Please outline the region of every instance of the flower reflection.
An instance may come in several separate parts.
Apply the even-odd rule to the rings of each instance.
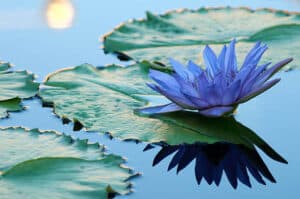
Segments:
[[[50,28],[57,29],[63,29],[71,27],[73,23],[75,12],[74,6],[70,0],[50,0],[47,6],[46,15],[47,23]]]
[[[168,167],[168,171],[176,168],[177,172],[178,173],[189,165],[195,159],[195,165],[194,169],[196,180],[199,185],[203,178],[210,185],[214,182],[217,186],[220,184],[223,172],[224,172],[233,188],[237,188],[239,181],[247,186],[251,187],[249,175],[250,173],[257,182],[266,185],[265,178],[274,183],[277,182],[254,146],[258,147],[271,158],[279,162],[286,163],[288,162],[283,158],[265,142],[252,131],[234,120],[230,120],[227,125],[237,125],[243,127],[236,129],[240,129],[244,132],[236,131],[233,135],[237,138],[242,134],[248,139],[250,144],[240,143],[235,143],[225,140],[213,143],[201,142],[197,142],[193,144],[168,145],[162,143],[158,144],[162,147],[153,160],[153,166],[154,166],[173,154],[173,156]],[[224,122],[222,121],[218,123],[214,119],[216,127],[211,135],[219,138],[223,136],[221,132],[220,137],[219,137],[217,132],[225,126]],[[155,145],[149,143],[144,150],[146,151],[155,147]]]

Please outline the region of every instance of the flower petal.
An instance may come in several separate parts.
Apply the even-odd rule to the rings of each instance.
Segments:
[[[197,92],[196,88],[195,90],[194,82],[192,81],[185,80],[181,78],[177,75],[174,75],[175,78],[178,83],[180,88],[179,89],[181,93],[191,95],[197,97],[199,97],[199,92]]]
[[[203,56],[206,68],[207,71],[211,78],[215,77],[214,76],[218,71],[219,70],[217,57],[216,56],[212,49],[207,45],[206,46],[203,52]]]
[[[218,107],[214,107],[207,109],[199,111],[200,114],[208,117],[219,117],[234,110],[234,107],[228,106],[222,106]]]
[[[194,104],[197,106],[197,109],[205,109],[205,108],[210,106],[210,104],[206,101],[205,100],[198,97],[193,96],[186,94],[185,94],[188,99]]]
[[[252,89],[254,84],[257,80],[257,79],[265,70],[271,63],[271,62],[264,64],[256,68],[255,70],[251,71],[249,75],[247,76],[245,80],[242,84],[242,86],[239,98],[241,98],[248,94]]]
[[[268,82],[267,82],[263,85],[253,90],[247,95],[239,100],[237,103],[243,103],[251,99],[252,98],[253,98],[267,90],[273,86],[280,81],[279,77],[278,79],[271,80]]]
[[[147,86],[153,90],[159,93],[160,93],[160,92],[156,84],[152,83],[146,83]]]
[[[218,91],[220,94],[223,93],[227,86],[226,78],[225,77],[223,73],[219,72],[220,73],[216,74],[214,79],[213,82],[216,85],[218,85],[217,90],[218,88]]]
[[[198,81],[196,83],[196,87],[199,94],[200,99],[201,98],[205,98],[206,96],[206,91],[207,87],[211,85],[206,75],[206,73],[202,73],[199,77]]]
[[[179,62],[171,58],[170,57],[169,61],[173,69],[176,73],[178,75],[183,79],[188,80],[188,79],[192,79],[193,77],[192,73],[189,72],[184,65],[183,65]]]
[[[175,89],[175,88],[179,89],[179,85],[173,76],[170,75],[166,73],[151,69],[150,69],[149,73],[149,77],[153,79],[155,81],[161,86],[165,88],[170,88]]]
[[[215,105],[220,105],[222,102],[222,93],[219,92],[219,85],[215,84],[212,85],[207,87],[205,91],[204,92],[204,97],[202,97],[203,99],[209,103],[209,104],[214,106]]]
[[[227,88],[224,92],[222,96],[222,104],[225,105],[229,105],[234,103],[237,99],[240,93],[241,87],[241,80],[237,80],[227,87]]]
[[[201,67],[196,64],[192,61],[189,61],[188,64],[188,70],[192,73],[193,73],[195,77],[199,77],[203,71]]]
[[[223,68],[225,65],[225,57],[227,49],[227,47],[225,44],[222,49],[220,54],[219,55],[218,59],[219,67],[223,70],[225,69]]]
[[[237,71],[237,60],[236,56],[235,49],[236,40],[234,38],[234,41],[233,39],[229,45],[228,49],[226,50],[224,66],[225,72],[225,74],[231,73],[229,72],[233,71]]]
[[[257,42],[247,55],[243,64],[241,68],[247,67],[249,65],[254,65],[256,66],[260,60],[265,51],[268,49],[267,45],[261,45],[261,42]]]
[[[170,103],[168,104],[157,106],[144,107],[144,108],[137,109],[138,112],[142,114],[147,114],[147,115],[163,113],[174,112],[178,111],[183,109],[183,108],[173,103]]]
[[[289,58],[284,60],[283,60],[279,62],[264,72],[258,79],[253,86],[255,87],[259,86],[265,82],[269,79],[277,72],[287,64],[291,62],[293,59],[294,58]]]
[[[181,87],[180,91],[183,95],[187,96],[185,95],[192,96],[198,98],[200,97],[199,94],[196,89],[191,86],[192,85],[182,84]]]
[[[256,66],[254,65],[248,65],[248,67],[245,67],[241,69],[240,70],[237,74],[235,78],[237,80],[241,80],[242,84],[247,80],[252,72],[253,71],[255,70]]]
[[[188,99],[179,91],[170,89],[167,90],[159,86],[159,85],[148,83],[147,85],[152,89],[161,94],[162,95],[163,95],[171,101],[180,106],[184,108],[191,109],[197,109],[197,106],[194,104]]]
[[[245,82],[244,83],[244,84],[248,84],[251,83],[252,79],[253,80],[255,81],[259,75],[261,75],[271,63],[272,62],[269,62],[260,66],[256,67],[254,71],[251,71],[250,75],[247,77]]]

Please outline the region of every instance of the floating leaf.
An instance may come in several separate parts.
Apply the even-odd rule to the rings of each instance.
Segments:
[[[268,44],[269,48],[263,58],[263,62],[273,61],[274,62],[290,57],[294,57],[295,61],[284,69],[299,67],[300,53],[300,13],[291,13],[284,11],[267,9],[251,10],[247,8],[202,8],[198,10],[188,10],[172,11],[162,15],[157,15],[147,12],[147,18],[142,20],[134,20],[124,23],[115,29],[110,33],[104,36],[104,51],[108,53],[116,53],[120,59],[133,59],[137,61],[149,60],[161,64],[168,65],[167,59],[172,57],[183,62],[191,60],[202,64],[202,59],[201,52],[207,43],[219,53],[224,43],[228,43],[233,38],[237,38],[238,42],[236,49],[237,49],[238,60],[241,62],[245,55],[258,39]]]
[[[221,163],[219,167],[213,165],[206,169],[218,169],[219,173],[214,172],[219,175],[214,177],[214,173],[209,173],[199,168],[200,162],[195,172],[198,181],[203,177],[210,183],[220,183],[222,169],[224,169],[233,187],[237,187],[237,179],[250,187],[248,178],[244,171],[246,167],[258,182],[264,183],[261,174],[274,183],[275,180],[257,152],[256,147],[260,148],[266,155],[275,160],[284,163],[288,162],[250,129],[242,125],[233,118],[206,118],[194,112],[179,112],[148,117],[135,114],[134,110],[145,105],[147,100],[153,103],[161,103],[161,97],[153,95],[152,91],[144,85],[148,81],[147,72],[143,65],[139,66],[121,67],[114,65],[102,68],[96,68],[90,65],[85,64],[76,67],[62,70],[52,74],[46,80],[45,87],[40,91],[40,95],[46,105],[52,105],[56,114],[60,117],[79,123],[89,131],[109,132],[112,136],[127,140],[136,140],[155,143],[163,146],[162,151],[155,157],[154,165],[176,151],[176,154],[170,163],[169,169],[177,167],[178,171],[184,169],[193,159],[197,159],[200,153],[204,151],[212,151],[211,161],[218,159]],[[221,146],[223,153],[219,154],[214,153],[214,146]],[[153,144],[149,144],[146,149],[153,148]],[[228,149],[223,151],[222,147]],[[240,158],[235,161],[235,157]],[[233,168],[234,172],[230,173]]]
[[[22,128],[6,128],[0,130],[0,147],[1,151],[0,162],[0,186],[1,198],[5,199],[14,198],[21,198],[25,199],[38,198],[51,198],[55,199],[66,198],[79,199],[86,198],[110,198],[117,194],[126,194],[130,192],[128,179],[132,176],[129,169],[120,165],[125,161],[119,156],[103,154],[103,147],[96,144],[89,144],[86,140],[80,141],[67,136],[60,136],[57,132],[49,131],[42,132],[36,129],[30,130]]]
[[[159,96],[154,96],[152,92],[145,84],[149,80],[147,76],[147,71],[143,65],[139,66],[121,67],[114,65],[102,68],[96,68],[90,65],[84,64],[73,68],[61,70],[50,75],[45,82],[45,88],[41,89],[40,94],[45,105],[52,105],[54,109],[55,114],[62,118],[66,118],[76,123],[79,123],[89,131],[99,131],[103,133],[109,132],[113,136],[125,140],[136,140],[155,143],[160,142],[164,142],[171,145],[186,143],[192,144],[199,141],[203,142],[212,143],[225,140],[231,143],[240,144],[253,148],[253,143],[275,159],[280,159],[270,147],[250,129],[237,122],[232,118],[211,119],[203,117],[194,112],[179,112],[148,117],[136,114],[134,110],[145,105],[149,101],[159,103],[161,101]]]
[[[0,119],[8,116],[7,112],[12,111],[19,111],[23,109],[21,105],[21,99],[25,98],[29,98],[34,96],[37,94],[39,85],[38,83],[33,82],[34,78],[33,74],[30,74],[26,71],[17,71],[15,72],[9,71],[10,67],[11,67],[9,63],[0,62]]]

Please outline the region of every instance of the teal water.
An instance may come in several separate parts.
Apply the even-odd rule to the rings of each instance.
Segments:
[[[129,142],[121,142],[115,139],[111,140],[105,136],[92,133],[87,134],[82,131],[76,133],[72,131],[72,125],[63,125],[60,119],[55,116],[49,108],[42,108],[39,99],[28,100],[24,103],[29,109],[20,113],[12,113],[10,118],[0,121],[0,126],[22,126],[31,128],[52,129],[79,137],[98,141],[107,146],[107,152],[119,154],[129,159],[127,165],[142,173],[141,177],[133,180],[135,190],[133,194],[119,198],[218,198],[282,198],[286,197],[296,199],[300,197],[298,189],[300,173],[299,169],[300,159],[298,154],[299,140],[298,128],[300,99],[299,86],[300,71],[280,72],[277,76],[282,78],[281,82],[269,91],[255,99],[239,107],[236,119],[262,137],[290,163],[288,165],[277,163],[261,153],[261,155],[278,182],[274,184],[266,180],[267,186],[260,185],[251,177],[251,182],[253,186],[251,189],[241,184],[234,190],[224,175],[219,187],[213,185],[209,186],[203,181],[199,187],[196,182],[193,169],[194,162],[177,176],[175,171],[167,172],[170,157],[163,161],[156,167],[152,167],[152,161],[157,152],[158,148],[143,153],[144,144],[137,144]],[[73,1],[76,9],[76,14],[74,24],[71,29],[55,30],[47,27],[43,14],[47,1],[38,0],[22,2],[14,0],[0,2],[0,59],[9,61],[16,65],[16,69],[27,69],[37,74],[39,82],[43,80],[47,74],[61,68],[72,66],[87,62],[97,66],[113,63],[129,64],[119,62],[115,57],[103,54],[98,41],[100,36],[110,31],[119,23],[130,18],[142,18],[147,9],[157,14],[175,8],[197,8],[203,6],[248,6],[252,8],[263,7],[300,11],[300,2],[296,0],[236,1],[199,1],[193,0],[186,2],[178,0],[164,2],[156,0],[152,1],[140,0],[125,1],[119,0],[112,0],[105,3],[98,1]]]

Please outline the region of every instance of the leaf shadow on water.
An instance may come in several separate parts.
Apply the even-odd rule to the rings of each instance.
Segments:
[[[206,122],[201,122],[203,128],[211,130],[206,132],[219,141],[212,143],[205,141],[198,141],[193,144],[184,143],[176,145],[170,145],[165,143],[151,144],[146,145],[144,151],[151,150],[157,146],[162,147],[153,159],[153,166],[157,165],[163,160],[173,155],[168,166],[168,171],[175,169],[177,174],[188,166],[191,162],[195,162],[194,170],[197,183],[200,184],[203,178],[210,185],[214,182],[218,187],[221,181],[223,173],[225,173],[229,182],[234,189],[236,189],[238,185],[238,181],[249,187],[252,187],[250,180],[251,175],[260,184],[266,185],[265,179],[268,179],[271,183],[276,183],[275,179],[262,158],[256,148],[260,148],[267,156],[278,162],[287,164],[288,162],[269,145],[253,131],[235,120],[233,117],[229,118],[224,118],[212,119],[199,117],[199,120],[203,120]],[[235,140],[240,140],[242,136],[247,142],[235,142]],[[228,130],[229,139],[226,138],[226,130]],[[228,126],[235,127],[229,129]]]

